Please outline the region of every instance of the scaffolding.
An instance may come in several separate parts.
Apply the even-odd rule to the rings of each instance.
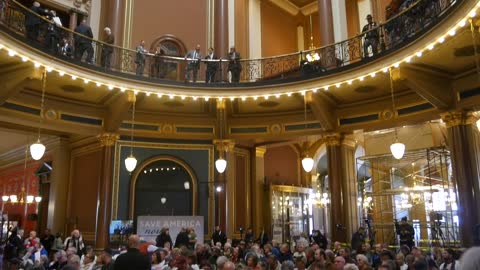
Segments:
[[[450,153],[446,148],[430,148],[407,152],[402,159],[398,160],[389,155],[366,156],[357,158],[357,166],[362,176],[358,181],[359,192],[358,205],[360,216],[360,223],[365,225],[368,229],[368,233],[371,243],[387,243],[392,246],[398,246],[399,240],[396,231],[396,222],[405,216],[415,230],[414,241],[416,246],[425,247],[450,247],[459,246],[459,239],[457,207],[458,196],[452,175]]]

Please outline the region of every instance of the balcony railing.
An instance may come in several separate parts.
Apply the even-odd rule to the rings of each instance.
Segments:
[[[197,83],[188,83],[193,86],[204,83],[208,61],[214,61],[216,68],[215,78],[211,86],[227,86],[266,84],[274,84],[316,78],[361,65],[383,56],[387,55],[412,42],[435,25],[456,5],[463,0],[422,0],[414,1],[406,0],[398,14],[376,28],[346,40],[316,49],[278,56],[258,59],[243,59],[239,60],[241,68],[239,84],[230,82],[231,75],[228,68],[230,63],[228,57],[217,60],[202,60],[198,65],[198,78]],[[146,80],[164,84],[184,84],[186,68],[191,61],[182,57],[177,57],[153,52],[144,54],[145,61],[143,67],[139,67],[137,59],[138,53],[134,50],[115,46],[81,35],[66,28],[57,26],[49,19],[36,13],[14,0],[6,0],[0,14],[0,27],[18,40],[24,42],[49,54],[53,57],[95,70],[115,75],[141,80]],[[41,19],[38,35],[28,37],[25,26],[25,16],[35,16]],[[81,42],[91,50],[91,54],[78,55]],[[71,51],[66,52],[61,49],[66,41],[71,45]],[[105,64],[107,52],[111,52],[109,59],[110,64]],[[317,60],[308,62],[315,54]]]

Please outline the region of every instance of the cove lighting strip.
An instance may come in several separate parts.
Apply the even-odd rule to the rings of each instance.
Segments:
[[[193,95],[171,92],[150,91],[139,89],[128,89],[124,87],[106,82],[99,81],[66,72],[62,70],[53,67],[38,60],[32,59],[18,53],[12,48],[7,48],[4,44],[0,44],[0,50],[6,51],[10,57],[19,57],[24,62],[32,62],[35,68],[43,67],[48,72],[57,72],[59,76],[67,76],[74,80],[81,80],[86,84],[92,83],[99,87],[105,87],[109,90],[119,89],[121,92],[132,91],[135,95],[142,92],[147,96],[154,94],[159,98],[167,96],[171,99],[179,98],[183,100],[188,98],[194,100],[203,99],[207,101],[214,99],[221,101],[229,98],[232,102],[236,99],[244,101],[248,99],[255,100],[260,98],[267,100],[271,97],[279,98],[282,96],[286,96],[290,97],[293,94],[299,94],[304,95],[308,92],[315,93],[321,89],[327,91],[332,87],[340,88],[345,84],[350,85],[357,81],[363,81],[369,77],[374,78],[377,73],[386,73],[393,68],[399,68],[402,63],[409,63],[416,58],[420,58],[426,52],[431,51],[443,43],[447,38],[455,36],[458,30],[466,26],[468,21],[477,16],[477,12],[480,7],[480,0],[479,0],[476,5],[465,17],[446,32],[427,46],[400,60],[389,64],[378,70],[349,79],[330,84],[323,85],[310,89],[304,89],[296,91],[258,95],[237,95],[219,96]]]

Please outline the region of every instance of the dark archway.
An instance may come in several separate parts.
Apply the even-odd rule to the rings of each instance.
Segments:
[[[190,216],[196,214],[197,181],[194,173],[190,166],[183,161],[174,157],[168,156],[159,156],[148,160],[143,163],[135,173],[132,178],[130,194],[130,217],[136,220],[138,216],[145,215],[175,215]],[[162,204],[162,197],[166,200]]]
[[[185,44],[181,40],[176,37],[172,35],[163,35],[152,42],[150,47],[150,51],[157,51],[157,48],[160,48],[164,52],[166,56],[179,57],[184,57],[187,51]],[[165,78],[169,79],[178,80],[184,75],[182,72],[184,67],[180,61],[166,58],[164,62],[166,66],[165,67],[166,72]]]

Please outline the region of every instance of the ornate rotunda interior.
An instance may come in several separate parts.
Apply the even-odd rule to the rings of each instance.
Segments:
[[[57,11],[61,26],[31,10],[32,0],[7,0],[0,12],[0,190],[2,196],[2,228],[0,235],[4,239],[12,225],[42,232],[47,228],[65,235],[78,228],[88,244],[100,249],[110,244],[114,224],[143,225],[142,218],[164,220],[178,224],[191,217],[202,224],[198,232],[207,242],[216,224],[226,231],[228,238],[239,239],[249,226],[257,236],[263,231],[278,242],[291,242],[302,233],[318,229],[332,241],[348,243],[360,225],[367,228],[369,238],[376,242],[399,245],[394,223],[406,217],[415,229],[414,242],[420,246],[470,247],[479,241],[480,213],[468,210],[480,208],[479,154],[480,150],[480,39],[479,0],[420,0],[391,14],[387,0],[216,0],[194,1],[43,0],[40,7]],[[74,30],[83,22],[91,27],[93,38]],[[27,18],[38,18],[38,31],[33,36]],[[369,13],[377,24],[375,28],[364,28]],[[198,43],[201,61],[191,56]],[[110,28],[115,41],[108,41],[105,27]],[[213,48],[216,57],[208,58],[208,48]],[[78,54],[83,45],[87,52]]]

